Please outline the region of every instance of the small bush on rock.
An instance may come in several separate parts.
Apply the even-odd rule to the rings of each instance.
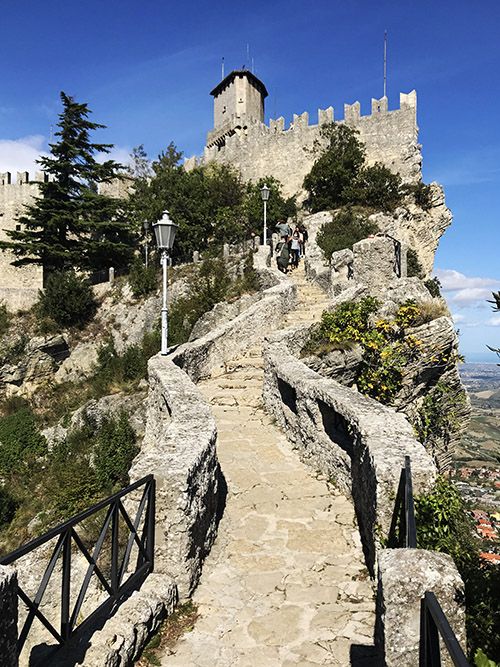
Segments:
[[[424,280],[424,285],[428,290],[432,297],[441,297],[441,283],[437,277],[434,277],[425,281]]]
[[[425,278],[425,273],[422,265],[420,261],[417,253],[414,249],[410,247],[407,253],[407,277],[417,277],[421,279]]]
[[[33,414],[28,406],[21,409],[0,419],[0,473],[4,475],[24,467],[27,468],[34,458],[45,454],[47,450],[47,444],[45,439],[40,433]]]
[[[92,289],[88,281],[77,275],[72,271],[52,273],[48,278],[44,291],[40,291],[36,312],[40,319],[50,318],[59,325],[63,327],[77,326],[81,327],[89,321],[95,314],[97,306]]]
[[[140,257],[136,257],[132,264],[129,276],[129,282],[133,295],[137,297],[146,296],[156,290],[157,286],[157,273],[156,266],[150,263],[148,267],[145,266]]]
[[[379,232],[378,226],[373,222],[368,220],[365,216],[356,213],[351,209],[341,210],[341,211],[334,215],[332,221],[326,223],[321,226],[316,237],[316,242],[323,252],[326,261],[330,261],[332,254],[337,251],[352,247],[356,243],[366,238],[371,235]]]
[[[93,462],[98,483],[101,488],[111,490],[117,487],[125,486],[128,482],[128,472],[133,459],[139,451],[136,445],[136,436],[128,420],[126,413],[122,412],[119,416],[113,419],[107,419],[102,422],[96,437],[96,445]]]
[[[0,336],[2,336],[8,331],[10,323],[10,315],[4,303],[0,303]]]
[[[0,528],[6,524],[10,523],[14,516],[17,506],[15,499],[11,496],[7,489],[0,487]]]

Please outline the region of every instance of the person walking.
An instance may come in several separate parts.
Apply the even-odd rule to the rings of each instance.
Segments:
[[[293,268],[297,268],[298,267],[300,251],[301,243],[300,237],[301,237],[298,226],[296,227],[292,235],[291,240],[291,260]]]
[[[300,231],[302,237],[301,248],[301,253],[300,251],[301,256],[305,256],[306,252],[306,243],[308,239],[308,233],[306,228],[302,222],[299,228],[299,233]]]
[[[275,247],[277,265],[278,269],[284,273],[287,273],[288,269],[289,261],[289,250],[288,243],[286,238],[282,238]]]

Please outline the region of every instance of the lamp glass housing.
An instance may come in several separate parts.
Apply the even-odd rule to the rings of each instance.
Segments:
[[[260,190],[262,201],[268,201],[270,193],[270,190],[266,184],[260,189]]]
[[[171,220],[169,216],[168,211],[164,211],[162,218],[157,222],[153,224],[157,245],[159,249],[170,251],[173,247],[178,225]]]

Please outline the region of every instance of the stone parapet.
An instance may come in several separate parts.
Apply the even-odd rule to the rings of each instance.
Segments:
[[[285,314],[293,308],[296,300],[296,286],[290,282],[277,277],[278,272],[267,268],[267,272],[279,283],[263,291],[260,299],[235,318],[223,324],[197,340],[181,345],[169,355],[169,359],[188,373],[194,383],[224,370],[224,364],[239,356],[243,356],[252,345],[262,340],[266,334],[282,325]],[[266,250],[262,248],[263,258]]]
[[[378,616],[379,620],[376,641],[384,650],[386,667],[414,667],[419,664],[420,612],[421,600],[426,591],[433,591],[449,622],[461,646],[465,646],[465,620],[464,585],[451,557],[445,554],[418,549],[383,549],[378,554]],[[443,666],[449,667],[453,665],[441,641],[442,659]]]
[[[203,561],[215,539],[221,499],[220,470],[216,454],[216,426],[210,407],[187,375],[168,358],[156,355],[148,363],[149,391],[146,431],[141,450],[129,471],[132,482],[150,473],[156,477],[156,510],[155,573],[169,575],[175,580],[181,600],[192,593],[199,580]]]
[[[17,583],[17,577],[15,569],[9,566],[0,566],[0,655],[2,667],[17,667],[18,663],[17,650],[17,642],[18,634],[17,630],[18,610]]]
[[[382,536],[388,536],[401,469],[406,455],[411,457],[414,488],[416,495],[432,489],[437,472],[432,458],[415,438],[412,427],[402,414],[331,379],[325,378],[305,365],[293,352],[301,349],[309,333],[309,325],[274,333],[267,338],[264,348],[265,370],[263,396],[265,406],[283,428],[306,462],[336,482],[342,490],[352,494],[368,566],[374,573],[378,546]]]

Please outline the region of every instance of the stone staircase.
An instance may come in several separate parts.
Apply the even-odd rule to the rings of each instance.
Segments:
[[[198,386],[212,406],[218,427],[218,456],[228,489],[225,512],[220,524],[217,540],[205,564],[201,582],[194,595],[200,616],[194,629],[180,640],[173,650],[163,656],[161,665],[193,667],[262,667],[304,665],[373,666],[377,662],[372,648],[375,617],[374,589],[366,571],[352,503],[329,483],[300,461],[285,436],[263,410],[261,400],[263,366],[260,348],[251,348],[245,356],[228,363],[223,375],[201,382]],[[298,306],[287,318],[287,325],[318,320],[327,302],[325,295],[315,286],[308,283],[300,267],[291,276],[298,289]]]

